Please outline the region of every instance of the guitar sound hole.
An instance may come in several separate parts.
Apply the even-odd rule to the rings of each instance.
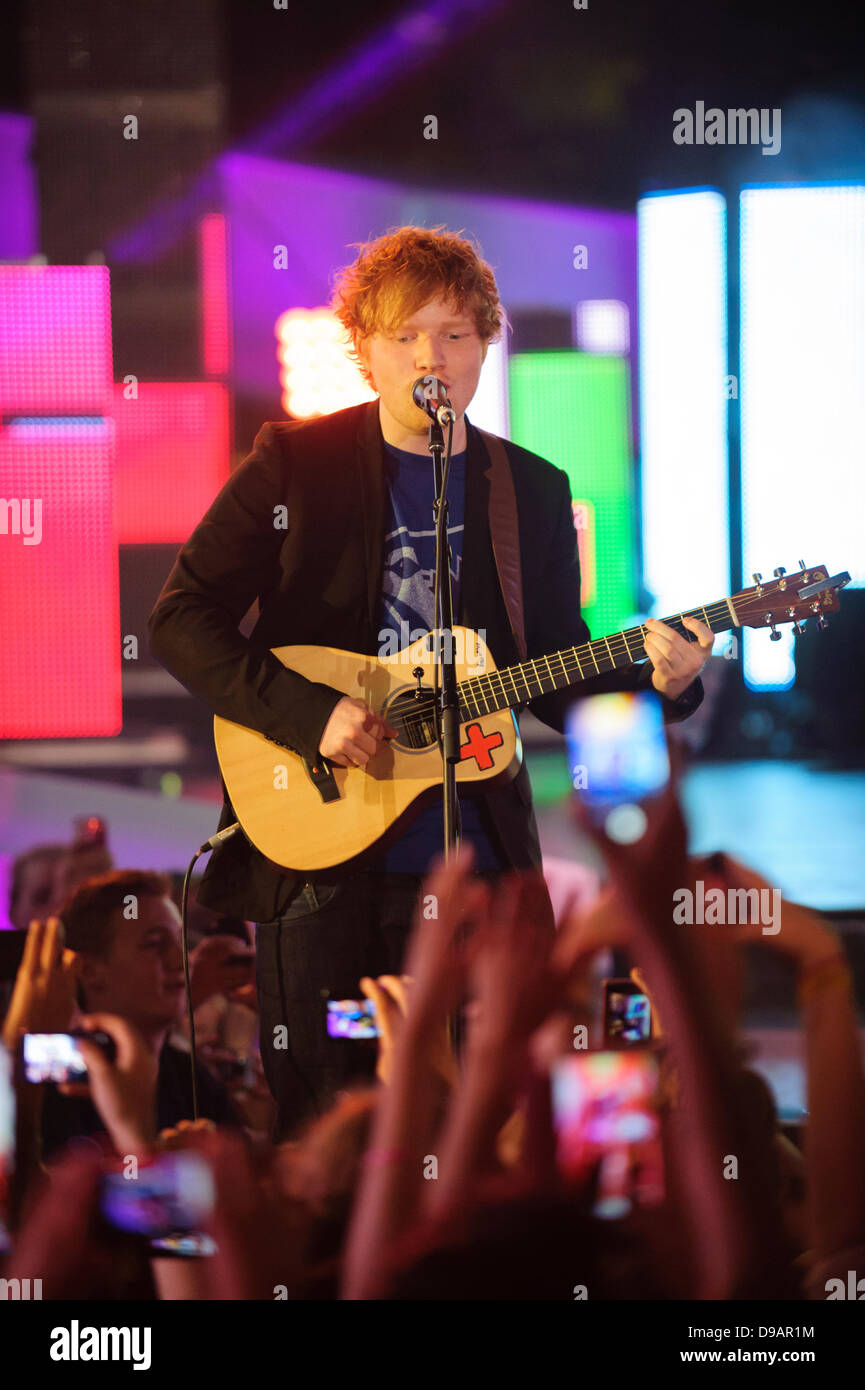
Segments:
[[[387,719],[399,732],[398,742],[411,749],[422,750],[437,743],[437,732],[435,696],[431,688],[422,686],[420,698],[416,698],[415,690],[400,692],[384,710]]]

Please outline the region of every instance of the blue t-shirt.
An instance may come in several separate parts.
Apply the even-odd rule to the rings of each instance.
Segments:
[[[397,634],[399,650],[434,627],[435,529],[433,520],[434,474],[432,455],[416,455],[385,444],[389,511],[386,515],[385,547],[379,641],[384,642],[389,631]],[[393,844],[368,866],[377,871],[425,873],[432,858],[443,850],[444,837],[442,800],[422,811]],[[448,484],[448,527],[454,615],[459,614],[465,499],[465,451],[451,456]],[[476,868],[495,869],[506,866],[483,825],[475,797],[460,796],[462,839],[475,845]]]

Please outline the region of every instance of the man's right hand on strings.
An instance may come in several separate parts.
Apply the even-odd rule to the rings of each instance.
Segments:
[[[338,766],[345,767],[364,767],[377,752],[383,739],[398,737],[398,732],[387,721],[375,714],[365,702],[345,695],[334,708],[324,730],[319,747],[320,753]]]

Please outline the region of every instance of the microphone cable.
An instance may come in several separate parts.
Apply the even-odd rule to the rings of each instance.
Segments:
[[[186,999],[190,1036],[190,1057],[193,1113],[193,1120],[198,1121],[197,1058],[194,1017],[192,1003],[188,945],[188,922],[187,918],[189,889],[193,869],[201,855],[211,851],[230,838],[241,829],[240,823],[236,822],[217,833],[197,849],[188,866],[183,883],[181,905],[181,942]]]

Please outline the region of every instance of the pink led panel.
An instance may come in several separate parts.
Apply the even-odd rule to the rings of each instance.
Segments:
[[[201,518],[229,474],[229,407],[227,390],[221,383],[138,383],[136,400],[124,398],[130,387],[115,386],[114,411],[117,434],[116,517],[119,543],[183,542]]]
[[[0,431],[0,633],[3,639],[0,666],[0,739],[117,735],[122,727],[117,546],[112,513],[113,431],[111,420],[80,421],[13,421]]]
[[[199,228],[200,287],[201,303],[202,358],[205,375],[219,377],[227,375],[230,367],[230,327],[228,271],[228,232],[226,217],[220,213],[211,213],[202,218]]]
[[[109,272],[106,266],[0,266],[0,413],[109,414],[112,367]]]

